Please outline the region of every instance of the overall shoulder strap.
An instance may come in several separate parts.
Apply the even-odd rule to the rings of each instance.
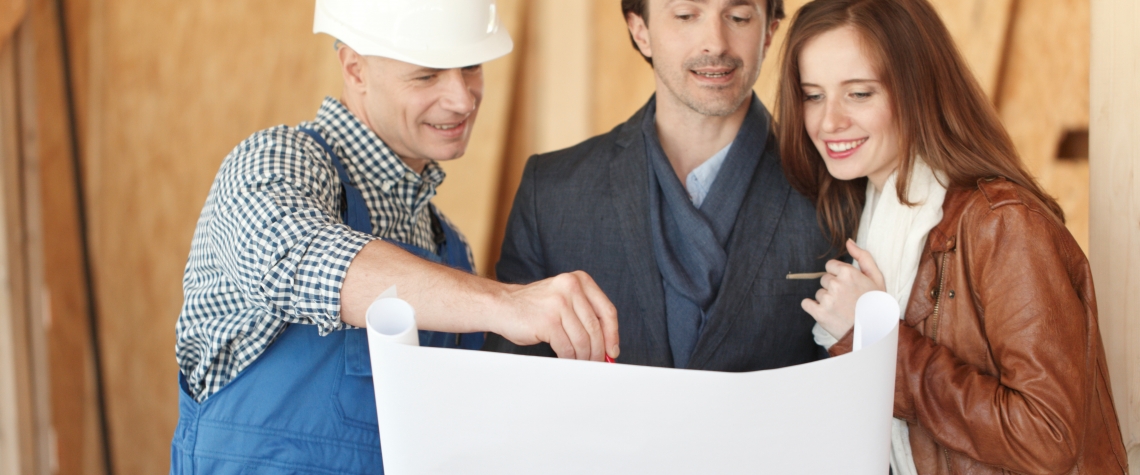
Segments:
[[[325,151],[329,155],[341,182],[345,204],[342,214],[342,220],[354,230],[368,234],[373,234],[368,208],[360,190],[353,185],[339,157],[323,137],[315,130],[299,126],[298,130],[312,137]]]

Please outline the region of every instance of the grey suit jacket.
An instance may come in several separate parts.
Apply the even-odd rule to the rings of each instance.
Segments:
[[[581,269],[593,278],[617,308],[620,334],[620,363],[673,367],[667,332],[663,285],[651,244],[648,193],[648,165],[641,125],[645,108],[614,130],[567,149],[529,158],[509,218],[496,275],[503,282],[526,283]],[[814,321],[799,304],[818,290],[818,280],[786,280],[785,274],[822,271],[830,249],[817,221],[813,204],[791,188],[782,171],[775,137],[769,137],[727,245],[729,262],[721,287],[690,360],[688,368],[740,372],[783,367],[825,358],[827,353],[814,343],[811,331]],[[519,347],[497,335],[489,334],[483,350],[554,356],[548,344]]]

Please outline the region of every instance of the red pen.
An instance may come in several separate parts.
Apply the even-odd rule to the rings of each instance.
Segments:
[[[605,361],[608,363],[616,363],[616,361],[607,354],[605,356]]]

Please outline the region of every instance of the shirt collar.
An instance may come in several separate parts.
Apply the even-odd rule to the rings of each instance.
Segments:
[[[417,174],[393,152],[375,132],[365,125],[338,100],[332,97],[326,97],[323,101],[315,121],[323,130],[331,145],[348,167],[355,168],[363,179],[375,183],[392,182],[397,183],[410,182],[414,185],[427,185],[433,189],[441,184],[446,175],[442,168],[434,161],[429,161],[422,172]]]

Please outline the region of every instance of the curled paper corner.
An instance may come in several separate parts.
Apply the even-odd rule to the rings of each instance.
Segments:
[[[880,291],[870,291],[861,296],[856,303],[853,342],[853,351],[858,351],[863,348],[868,347],[885,337],[899,324],[900,312],[898,301],[888,293]]]
[[[381,293],[374,301],[387,298],[398,298],[397,291],[397,286],[393,285]]]
[[[366,311],[366,321],[369,344],[385,342],[414,346],[419,346],[418,328],[415,319],[415,312],[412,306],[407,302],[398,298],[385,296],[389,291],[395,296],[395,287],[392,287],[373,302]]]

